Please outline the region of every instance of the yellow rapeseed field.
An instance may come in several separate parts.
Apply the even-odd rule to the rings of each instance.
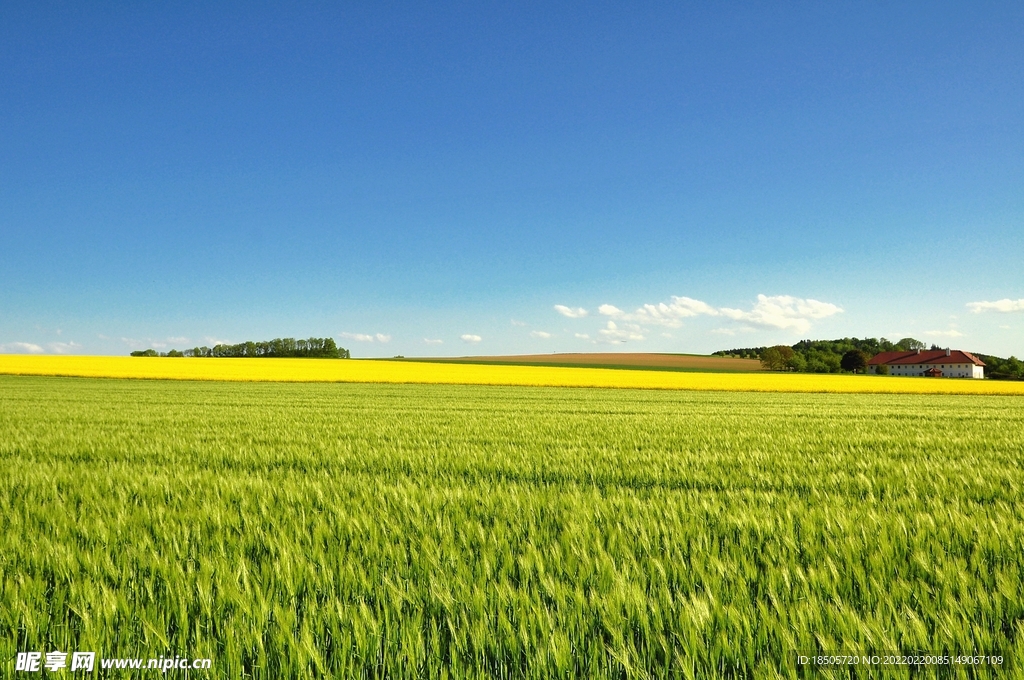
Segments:
[[[774,373],[713,373],[536,366],[513,366],[369,360],[201,358],[0,355],[0,374],[152,379],[239,381],[401,383],[633,388],[728,391],[1024,395],[1024,382],[959,379],[905,378],[897,377]]]

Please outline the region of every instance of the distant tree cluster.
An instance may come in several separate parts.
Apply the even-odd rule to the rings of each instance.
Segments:
[[[993,379],[1014,380],[1024,380],[1024,361],[1012,356],[1007,359],[988,355],[974,353],[978,358],[985,362],[986,366],[986,376]]]
[[[840,366],[842,370],[857,373],[862,373],[866,371],[868,363],[871,357],[861,350],[857,349],[852,349],[845,352],[840,361]]]
[[[766,370],[822,373],[865,372],[868,359],[883,351],[911,351],[925,348],[926,344],[913,338],[904,338],[894,343],[885,338],[873,339],[844,338],[835,340],[802,340],[791,347],[780,345],[769,347],[743,348],[719,351],[712,355],[759,359]]]
[[[762,352],[768,348],[764,347],[755,347],[753,348],[738,348],[734,349],[717,351],[712,354],[712,356],[719,356],[735,358],[754,359],[759,359]]]
[[[250,341],[232,345],[219,344],[211,348],[205,346],[179,351],[173,349],[163,354],[152,349],[133,351],[130,356],[153,357],[228,357],[297,358],[350,358],[349,350],[338,347],[332,338],[311,338],[307,339],[280,338],[268,341]]]
[[[720,356],[759,359],[766,370],[824,373],[855,372],[865,372],[868,359],[881,352],[890,351],[910,351],[929,348],[926,344],[913,338],[904,338],[894,343],[884,338],[876,339],[842,338],[844,339],[819,341],[803,340],[792,346],[781,346],[732,349],[714,352],[713,356]],[[1012,356],[1008,359],[972,352],[986,364],[985,376],[993,379],[1014,380],[1024,380],[1024,362]],[[879,374],[888,374],[888,366],[878,366]],[[930,349],[944,349],[933,344]]]
[[[779,345],[766,348],[759,354],[759,357],[762,367],[768,370],[784,370],[791,368],[790,364],[795,356],[794,349],[788,346]]]

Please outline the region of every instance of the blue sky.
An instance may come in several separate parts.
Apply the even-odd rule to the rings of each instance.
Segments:
[[[1019,3],[891,5],[881,3],[659,4],[443,4],[9,3],[0,4],[0,350],[106,354],[287,336],[334,336],[357,357],[590,351],[702,352],[811,338],[903,336],[1005,356],[1024,354],[1024,9]]]

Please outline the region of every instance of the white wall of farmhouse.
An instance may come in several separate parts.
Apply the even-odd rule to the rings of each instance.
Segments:
[[[936,368],[942,371],[942,377],[957,377],[979,379],[984,379],[984,370],[982,366],[978,366],[972,363],[940,363],[904,364],[888,364],[890,375],[896,376],[924,376],[926,371],[932,368]]]

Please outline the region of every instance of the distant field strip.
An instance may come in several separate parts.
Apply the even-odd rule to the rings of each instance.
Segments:
[[[243,383],[75,379],[0,376],[0,665],[0,677],[14,677],[13,656],[23,650],[101,650],[108,656],[156,656],[170,651],[213,660],[213,670],[189,678],[644,678],[1020,678],[1024,620],[1024,399],[923,395],[783,394],[427,385]],[[828,674],[793,666],[797,650],[806,654],[930,652],[1000,654],[1009,668],[914,673],[906,667]]]
[[[716,356],[656,353],[563,353],[520,355],[475,356],[444,358],[436,358],[410,359],[417,361],[433,361],[463,363],[518,365],[552,365],[557,366],[635,368],[662,370],[725,372],[751,372],[763,370],[759,360]]]
[[[326,382],[393,383],[639,388],[648,389],[817,393],[966,394],[1024,395],[1024,382],[784,373],[710,373],[540,366],[477,365],[473,364],[399,361],[299,359],[167,358],[0,355],[0,374],[21,375],[266,382]]]

